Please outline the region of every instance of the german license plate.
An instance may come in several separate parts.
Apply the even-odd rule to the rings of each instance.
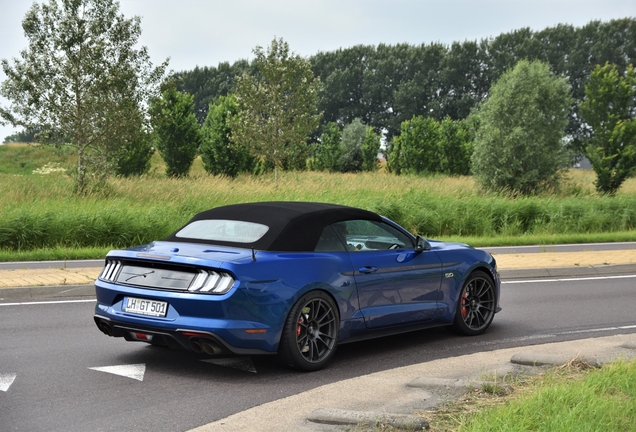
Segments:
[[[131,297],[125,297],[123,309],[126,312],[143,315],[158,317],[165,317],[167,312],[168,302],[143,299]]]

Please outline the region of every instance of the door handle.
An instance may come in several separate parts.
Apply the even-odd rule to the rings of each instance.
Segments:
[[[376,272],[378,269],[377,267],[373,266],[364,266],[359,269],[359,272],[367,274]]]

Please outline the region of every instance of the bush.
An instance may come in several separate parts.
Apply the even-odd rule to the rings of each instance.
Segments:
[[[401,124],[401,131],[400,135],[394,138],[389,153],[389,167],[390,171],[398,174],[429,174],[439,172],[441,164],[440,159],[440,125],[435,119],[418,116],[414,116],[411,120],[407,120]]]
[[[362,171],[376,171],[379,166],[378,154],[379,154],[381,142],[380,141],[380,136],[376,134],[372,127],[367,126],[364,141],[361,147],[362,159]]]
[[[572,100],[567,80],[552,75],[548,65],[538,61],[530,62],[523,60],[518,63],[514,69],[504,74],[491,88],[490,95],[477,112],[479,127],[476,133],[472,163],[472,171],[483,188],[495,190],[507,190],[514,193],[531,194],[558,186],[560,170],[568,166],[571,160],[563,142]]]
[[[154,129],[156,147],[159,151],[166,164],[166,174],[175,177],[186,176],[197,154],[201,140],[199,125],[193,112],[194,100],[193,96],[178,92],[175,87],[170,87],[163,92],[161,97],[152,104],[150,111],[152,124]]]
[[[243,172],[250,172],[254,164],[254,159],[247,148],[231,141],[231,118],[237,115],[238,109],[234,95],[220,97],[210,104],[207,116],[201,130],[202,142],[200,152],[204,167],[207,172],[216,175],[226,175],[233,178]]]
[[[340,159],[342,152],[341,142],[342,136],[340,129],[336,122],[330,122],[325,126],[318,142],[313,145],[313,157],[310,162],[310,170],[336,172],[340,171]]]
[[[449,117],[445,117],[440,124],[440,161],[439,172],[448,175],[467,175],[470,171],[470,162],[473,151],[473,142],[466,121],[454,121]]]
[[[342,133],[341,148],[342,148],[339,163],[341,172],[357,172],[362,171],[363,160],[362,147],[364,143],[366,135],[366,128],[359,118],[355,118],[349,125],[345,126]]]

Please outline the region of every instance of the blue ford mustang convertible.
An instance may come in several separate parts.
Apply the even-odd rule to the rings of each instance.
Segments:
[[[124,250],[108,252],[104,269],[95,283],[97,300],[94,319],[100,331],[111,336],[211,354],[277,354],[284,364],[309,372],[324,367],[335,353],[337,344],[436,326],[451,326],[460,334],[477,335],[486,331],[499,309],[500,280],[494,258],[489,254],[462,244],[446,243],[415,237],[395,223],[375,213],[360,209],[332,204],[296,202],[262,202],[219,207],[197,214],[186,225],[164,240]]]

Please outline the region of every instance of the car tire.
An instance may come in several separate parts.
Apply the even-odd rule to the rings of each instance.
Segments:
[[[490,325],[494,317],[496,305],[496,296],[494,284],[492,278],[486,273],[482,271],[474,271],[466,280],[463,285],[458,299],[453,329],[457,333],[465,335],[478,335],[483,333]]]
[[[278,355],[281,362],[285,365],[304,371],[313,371],[321,369],[327,364],[336,351],[339,328],[339,314],[335,303],[329,295],[322,291],[312,291],[302,296],[293,306],[288,316],[284,326],[279,346]]]

